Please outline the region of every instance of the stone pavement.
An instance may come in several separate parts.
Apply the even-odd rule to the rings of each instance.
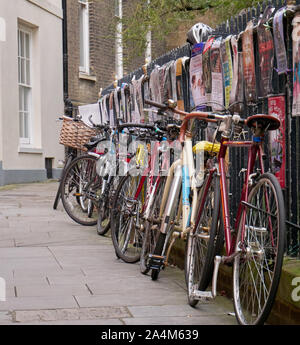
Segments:
[[[116,258],[110,237],[101,237],[97,235],[95,227],[87,227],[81,226],[72,221],[63,210],[61,201],[57,210],[53,210],[52,206],[58,183],[50,182],[0,187],[0,277],[4,278],[6,283],[6,302],[0,301],[0,324],[87,324],[110,325],[209,325],[236,324],[235,317],[228,314],[233,312],[233,305],[229,299],[219,296],[213,301],[199,303],[196,308],[191,308],[187,303],[183,272],[177,268],[167,267],[160,275],[158,281],[152,281],[150,277],[142,275],[139,271],[139,264],[127,264]]]

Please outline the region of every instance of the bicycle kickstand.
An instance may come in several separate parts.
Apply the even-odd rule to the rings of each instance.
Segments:
[[[220,256],[215,256],[214,263],[214,268],[212,282],[212,291],[205,291],[195,290],[192,292],[192,296],[196,299],[201,299],[205,298],[208,299],[212,299],[216,297],[217,295],[217,281],[220,263],[222,262],[222,257]]]

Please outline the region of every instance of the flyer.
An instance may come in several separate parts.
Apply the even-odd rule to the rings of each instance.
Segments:
[[[91,127],[93,125],[92,124],[89,120],[90,116],[93,123],[97,124],[101,124],[101,119],[100,104],[98,103],[94,103],[96,104],[89,104],[81,106],[78,106],[78,110],[80,117],[81,115],[82,120],[87,126]]]
[[[255,64],[254,52],[253,37],[253,23],[254,22],[250,21],[242,35],[242,39],[243,61],[244,76],[245,88],[245,93],[246,101],[250,103],[256,101],[256,87]]]
[[[203,78],[204,83],[205,87],[205,90],[207,101],[211,101],[212,84],[211,69],[210,60],[210,56],[211,48],[213,44],[215,37],[210,37],[212,38],[208,39],[205,45],[202,56]]]
[[[222,110],[223,110],[224,100],[223,78],[222,71],[221,54],[220,49],[221,39],[216,39],[213,44],[211,49],[210,60],[211,65],[212,85],[212,90],[211,97],[212,107],[213,111]]]
[[[274,17],[273,24],[273,29],[274,41],[275,51],[277,63],[277,68],[276,70],[279,75],[285,73],[287,73],[288,69],[287,55],[286,50],[284,34],[283,25],[283,16],[286,10],[286,6],[277,11]]]
[[[191,55],[190,68],[190,88],[192,95],[193,103],[196,108],[207,101],[205,90],[204,78],[203,77],[202,54],[206,43],[198,43],[193,46]]]
[[[293,31],[292,35],[293,39],[293,97],[292,116],[300,116],[300,13],[298,12],[295,16],[292,22],[293,27]]]
[[[269,141],[271,156],[271,169],[277,178],[281,186],[281,188],[285,188],[286,184],[285,178],[286,164],[286,158],[285,135],[285,96],[277,96],[275,97],[269,97],[268,102],[269,115],[274,116],[279,119],[281,124],[279,129],[273,131],[269,131]]]
[[[231,36],[231,45],[233,54],[233,69],[232,86],[230,94],[230,104],[232,104],[237,101],[238,83],[239,60],[238,46],[238,42],[235,36]]]
[[[268,6],[265,11],[257,27],[257,34],[259,58],[259,97],[267,97],[272,91],[272,81],[274,62],[274,47],[273,38],[270,29],[267,27],[265,25],[273,11],[273,7]]]
[[[223,73],[224,84],[225,102],[225,107],[228,107],[230,102],[230,95],[232,87],[233,71],[232,60],[230,44],[231,36],[228,36],[221,44],[220,48],[221,54]]]

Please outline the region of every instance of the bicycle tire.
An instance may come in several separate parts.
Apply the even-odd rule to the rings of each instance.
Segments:
[[[122,259],[125,263],[135,263],[140,260],[142,237],[141,231],[138,224],[142,205],[142,200],[140,200],[144,195],[142,190],[137,199],[135,195],[140,181],[141,175],[133,176],[129,172],[121,179],[116,191],[112,205],[110,224],[112,241],[114,246],[117,257]],[[147,180],[146,176],[143,186],[146,186]]]
[[[61,182],[61,197],[63,206],[67,214],[76,222],[81,225],[89,226],[93,226],[97,224],[97,209],[96,200],[92,200],[90,196],[95,194],[100,187],[101,179],[96,173],[96,164],[97,158],[90,155],[83,155],[74,159],[67,167]],[[89,205],[89,203],[93,203],[93,205]]]
[[[239,324],[263,324],[266,320],[271,311],[276,295],[279,283],[283,261],[285,232],[285,211],[283,194],[279,183],[275,176],[270,173],[262,174],[249,192],[248,202],[245,208],[246,215],[245,220],[245,231],[243,243],[241,242],[242,230],[242,221],[240,222],[236,246],[236,251],[244,249],[235,259],[233,265],[233,294],[235,313]]]
[[[166,245],[167,239],[167,235],[163,233],[160,232],[157,240],[155,248],[153,254],[161,256],[163,254],[163,250]],[[152,269],[151,272],[151,279],[155,282],[158,278],[160,271],[159,269]]]
[[[53,209],[56,210],[58,205],[61,198],[61,185],[64,173],[65,173],[66,169],[73,159],[74,158],[70,155],[67,160],[65,165],[61,173],[61,175],[59,179],[59,183],[57,191],[53,205]]]
[[[174,200],[173,206],[174,204],[175,206],[169,216],[167,221],[168,225],[165,233],[159,232],[159,234],[153,254],[158,256],[163,257],[165,256],[165,252],[168,247],[170,239],[174,230],[174,219],[177,217],[178,209],[181,206],[179,202],[180,199],[181,187],[180,188],[177,200]],[[153,268],[151,270],[151,276],[152,280],[157,280],[161,269]],[[161,221],[163,222],[167,219],[165,218]],[[163,264],[162,268],[166,267]]]
[[[53,209],[56,210],[60,200],[60,195],[61,187],[59,182],[59,185],[55,198],[53,205]]]
[[[223,246],[223,227],[219,216],[220,214],[220,180],[217,175],[213,176],[211,182],[209,183],[209,176],[208,174],[201,190],[202,195],[199,204],[202,202],[203,194],[206,187],[208,187],[208,190],[202,211],[197,218],[198,222],[195,226],[195,231],[193,235],[189,234],[188,235],[186,243],[185,260],[185,277],[187,286],[188,302],[192,307],[196,306],[199,300],[195,299],[192,295],[193,288],[204,292],[206,290],[212,278],[214,266],[214,257],[219,254]]]
[[[97,231],[98,235],[103,236],[109,231],[110,227],[110,214],[106,204],[102,205],[100,202],[99,206],[97,222]],[[105,217],[103,216],[103,212],[108,213],[107,217]],[[108,221],[107,222],[104,226],[103,223],[104,221]]]
[[[149,262],[149,256],[153,251],[155,247],[158,238],[159,230],[159,224],[154,225],[153,218],[158,218],[160,209],[160,201],[162,197],[162,194],[166,180],[166,177],[160,177],[157,188],[156,187],[155,195],[151,209],[151,212],[149,216],[150,220],[145,222],[145,230],[143,239],[141,255],[140,260],[140,270],[142,274],[146,274],[150,271]]]

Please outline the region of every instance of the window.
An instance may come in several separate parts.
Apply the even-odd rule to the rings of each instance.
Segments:
[[[30,30],[25,29],[20,27],[18,30],[18,74],[19,96],[19,127],[20,143],[27,144],[31,144],[31,120],[32,86],[31,82],[32,78],[31,73],[31,44],[32,36]]]
[[[90,59],[89,52],[89,7],[88,0],[81,0],[79,1],[80,7],[80,66],[79,70],[84,73],[89,74],[89,57]]]

